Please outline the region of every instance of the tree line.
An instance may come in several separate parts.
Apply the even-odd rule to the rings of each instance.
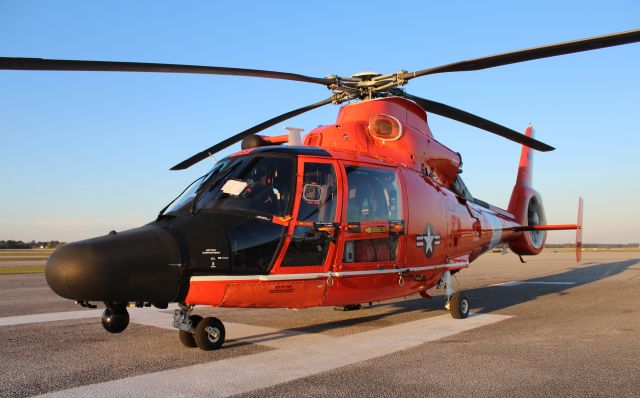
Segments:
[[[640,247],[640,243],[626,243],[624,244],[620,243],[614,244],[592,243],[583,243],[582,246],[584,248],[636,248]],[[546,244],[545,247],[550,248],[565,248],[574,247],[576,243],[564,243],[562,244]]]
[[[61,242],[56,240],[48,241],[38,241],[32,240],[31,242],[27,242],[12,240],[0,240],[0,249],[30,249],[41,248],[54,249],[59,247],[65,244],[67,242]]]

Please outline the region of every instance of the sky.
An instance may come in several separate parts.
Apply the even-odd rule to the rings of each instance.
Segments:
[[[361,71],[394,72],[402,69],[411,71],[513,50],[640,28],[639,1],[482,1],[404,1],[400,3],[332,1],[312,2],[286,1],[207,2],[115,1],[111,2],[0,0],[0,56],[150,62],[224,66],[284,71],[322,77],[332,74],[348,76]],[[323,86],[277,80],[223,76],[127,73],[0,71],[0,239],[74,241],[139,226],[148,222],[189,183],[213,165],[209,159],[185,171],[169,171],[171,166],[227,137],[274,116],[330,96]],[[640,191],[640,132],[637,119],[640,114],[640,44],[623,46],[471,72],[448,73],[414,79],[405,87],[410,93],[455,106],[522,132],[532,122],[538,139],[558,148],[553,152],[535,153],[534,186],[541,193],[549,223],[575,223],[578,197],[584,196],[584,241],[610,243],[640,242],[640,217],[636,209]],[[463,156],[465,183],[475,197],[506,208],[515,178],[520,149],[518,144],[436,115],[429,116],[429,124],[436,138]],[[309,129],[334,122],[339,107],[328,105],[266,130],[266,134],[283,134],[284,124]],[[573,242],[574,232],[550,232],[548,243]],[[240,148],[235,146],[217,154],[218,159]]]

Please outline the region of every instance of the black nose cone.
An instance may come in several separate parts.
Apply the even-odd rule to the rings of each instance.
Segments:
[[[65,298],[84,301],[116,301],[120,302],[139,301],[168,302],[174,300],[178,294],[180,275],[180,259],[178,245],[171,235],[164,230],[152,225],[151,225],[101,237],[70,243],[56,250],[50,257],[47,263],[45,273],[47,282],[53,291]]]

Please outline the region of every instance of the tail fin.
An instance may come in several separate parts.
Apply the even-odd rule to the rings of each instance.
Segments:
[[[533,211],[539,210],[537,216],[538,217],[537,224],[545,224],[543,209],[540,196],[532,187],[533,149],[523,145],[522,147],[517,177],[512,193],[508,207],[508,211],[514,215],[516,221],[522,225],[533,225],[528,222],[530,210]],[[529,137],[534,137],[534,128],[530,124],[525,131],[525,135]],[[536,209],[528,209],[532,198],[537,202]],[[531,214],[532,218],[536,214]]]
[[[583,201],[582,197],[579,197],[578,210],[578,214],[576,228],[576,242],[575,246],[576,252],[576,261],[579,262],[581,261],[582,243],[582,239],[583,217]]]
[[[516,187],[521,186],[521,187],[526,186],[530,187],[532,184],[533,151],[533,150],[527,146],[522,145],[522,147],[518,171],[516,182]],[[529,124],[525,132],[526,136],[533,138],[534,134],[533,126]]]
[[[515,185],[510,200],[508,209],[514,216],[515,221],[521,225],[513,230],[520,232],[509,243],[511,250],[518,255],[536,255],[542,251],[546,238],[546,232],[552,230],[565,230],[576,229],[576,259],[579,263],[581,257],[582,235],[582,214],[583,200],[579,197],[578,219],[576,224],[547,225],[541,198],[539,193],[532,188],[533,149],[523,145],[522,149],[518,172]],[[533,137],[534,133],[533,127],[529,125],[524,133],[529,137]]]
[[[534,226],[547,224],[540,194],[532,188],[533,149],[523,145],[521,152],[520,160],[516,182],[513,189],[509,204],[508,211],[513,214],[516,222],[523,226]],[[510,247],[516,254],[525,255],[532,255],[539,254],[543,248],[546,237],[546,231],[542,230],[529,230],[513,239],[510,243]],[[525,135],[529,137],[534,137],[534,128],[530,124],[525,131]]]

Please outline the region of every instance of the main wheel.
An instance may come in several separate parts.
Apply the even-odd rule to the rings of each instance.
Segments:
[[[129,315],[125,307],[119,308],[111,308],[107,307],[104,311],[102,315],[102,325],[104,329],[111,333],[119,333],[125,330],[129,323]]]
[[[179,330],[179,339],[182,344],[186,347],[191,348],[198,347],[194,339],[193,333],[188,331],[183,330]],[[192,321],[192,328],[195,329],[198,324],[203,318],[198,315],[192,315],[188,318]]]
[[[469,301],[466,295],[462,292],[455,292],[449,300],[449,309],[451,316],[455,319],[463,319],[468,317],[470,308]]]
[[[220,348],[224,342],[225,338],[225,329],[223,323],[218,318],[212,317],[207,317],[200,321],[194,330],[193,337],[198,348],[207,351],[214,350]]]

